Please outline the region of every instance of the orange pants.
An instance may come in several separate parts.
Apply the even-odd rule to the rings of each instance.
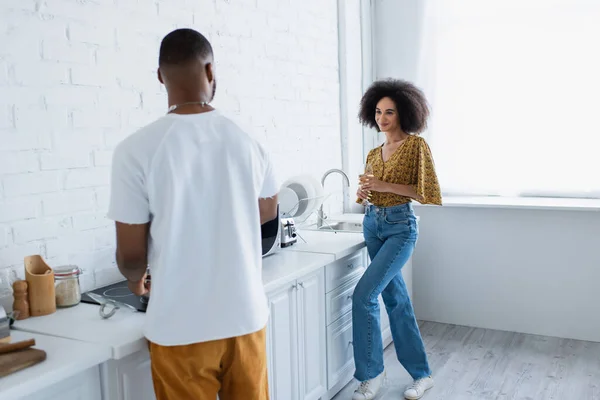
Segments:
[[[266,351],[266,328],[257,332],[242,336],[225,339],[180,346],[162,346],[149,342],[153,383],[157,400],[216,400],[217,394],[220,400],[269,400]]]

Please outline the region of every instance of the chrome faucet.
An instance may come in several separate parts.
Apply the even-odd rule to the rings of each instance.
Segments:
[[[339,173],[344,178],[347,187],[350,187],[350,183],[349,178],[345,172],[343,170],[334,168],[327,171],[326,171],[321,180],[321,184],[324,188],[324,184],[326,179],[330,174],[335,173]],[[317,226],[318,228],[322,227],[324,219],[328,218],[326,217],[328,216],[324,215],[323,208],[323,202],[320,206],[318,213]]]

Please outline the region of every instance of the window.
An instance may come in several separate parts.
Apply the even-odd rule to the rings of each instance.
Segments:
[[[600,24],[600,2],[577,0],[427,0],[424,7],[417,84],[425,90],[432,106],[432,116],[426,138],[432,147],[441,184],[446,195],[548,196],[555,197],[600,197]]]

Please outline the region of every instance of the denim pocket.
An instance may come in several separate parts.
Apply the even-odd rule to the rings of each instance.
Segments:
[[[391,224],[403,224],[408,225],[411,223],[407,214],[403,212],[392,212],[390,213],[386,213],[384,219],[386,223]]]

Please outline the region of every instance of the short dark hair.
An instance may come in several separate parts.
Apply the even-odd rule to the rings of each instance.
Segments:
[[[159,66],[172,65],[181,65],[198,59],[205,60],[213,57],[213,50],[209,41],[200,33],[192,29],[182,28],[173,31],[166,35],[161,42],[159,56]]]
[[[420,134],[427,126],[427,120],[429,116],[429,107],[425,96],[421,90],[414,85],[406,81],[390,78],[374,82],[368,89],[363,96],[360,103],[359,120],[363,125],[380,130],[375,120],[376,105],[382,98],[387,97],[391,98],[394,102],[397,108],[400,126],[405,133]]]

